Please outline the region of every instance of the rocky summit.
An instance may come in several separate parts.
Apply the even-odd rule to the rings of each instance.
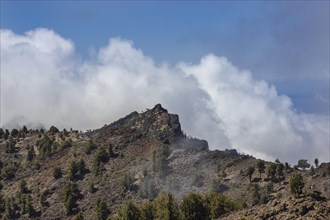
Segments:
[[[312,166],[302,158],[295,166],[279,160],[273,162],[260,160],[232,149],[210,151],[207,141],[189,137],[182,132],[178,114],[171,114],[159,104],[153,108],[142,113],[134,112],[118,120],[93,131],[83,132],[65,129],[61,131],[54,126],[48,129],[30,129],[26,127],[10,130],[0,129],[0,167],[1,171],[0,198],[0,218],[5,219],[167,219],[321,219],[330,219],[330,163],[318,163],[317,158]]]

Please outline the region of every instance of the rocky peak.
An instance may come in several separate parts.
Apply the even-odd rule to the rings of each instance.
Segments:
[[[171,114],[158,103],[154,108],[141,113],[133,112],[126,116],[98,130],[94,131],[92,135],[99,133],[104,133],[115,128],[122,127],[130,128],[136,130],[143,135],[148,137],[157,139],[162,141],[171,143],[178,139],[184,137],[179,120],[179,116],[176,114]]]
[[[162,104],[156,104],[154,108],[151,110],[155,112],[163,113],[163,112],[167,113],[169,112],[160,105]]]

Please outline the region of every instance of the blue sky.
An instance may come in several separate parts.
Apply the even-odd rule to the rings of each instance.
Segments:
[[[166,62],[173,65],[180,61],[196,63],[203,56],[209,53],[226,57],[235,65],[242,69],[248,69],[252,71],[255,78],[265,80],[275,85],[280,93],[290,96],[299,110],[306,112],[315,112],[328,114],[329,110],[329,1],[273,1],[269,2],[255,1],[220,1],[216,2],[176,1],[167,2],[131,1],[122,2],[92,1],[73,2],[61,1],[1,1],[1,29],[10,29],[18,34],[40,27],[52,29],[60,35],[73,41],[79,56],[83,58],[88,57],[91,51],[96,50],[107,44],[110,37],[120,37],[133,41],[135,46],[159,63]]]

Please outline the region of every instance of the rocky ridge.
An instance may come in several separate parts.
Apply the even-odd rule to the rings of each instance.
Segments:
[[[190,192],[198,192],[202,194],[213,191],[229,197],[236,201],[244,203],[247,209],[229,214],[224,219],[238,219],[242,217],[257,219],[269,219],[304,218],[326,219],[329,207],[330,189],[330,163],[322,163],[314,172],[298,170],[291,168],[285,171],[281,181],[271,181],[266,172],[274,163],[265,161],[265,171],[253,174],[250,182],[248,175],[248,166],[256,166],[258,160],[251,156],[238,154],[234,149],[222,151],[210,151],[206,141],[187,137],[182,132],[178,115],[171,114],[158,103],[154,108],[141,113],[134,112],[114,122],[99,129],[85,133],[80,133],[76,131],[52,131],[29,130],[4,138],[0,138],[0,152],[2,188],[1,193],[4,202],[8,198],[17,199],[20,195],[21,181],[26,181],[28,190],[27,195],[31,197],[31,203],[40,219],[70,219],[75,217],[78,213],[82,213],[85,219],[96,219],[96,213],[95,204],[99,198],[104,198],[108,204],[110,212],[113,216],[127,199],[140,203],[155,196],[162,191],[168,191],[174,194],[177,201]],[[312,195],[314,191],[319,192],[323,199],[319,199],[311,196],[295,199],[291,197],[288,180],[295,173],[301,173],[305,181],[305,195]],[[77,185],[81,195],[72,214],[66,215],[62,194],[69,181]],[[70,179],[72,163],[84,160],[86,171],[75,179]],[[253,196],[257,188],[261,195],[269,185],[273,185],[263,204],[255,203]],[[144,184],[149,177],[154,187],[151,197],[144,195]],[[133,182],[127,190],[123,186],[123,179],[129,174]],[[54,168],[61,168],[63,177],[56,179],[53,175]],[[15,216],[19,219],[26,219],[30,217],[18,210]],[[32,160],[27,162],[27,156],[32,148],[35,153]],[[8,178],[6,169],[12,169],[13,176]],[[40,201],[43,197],[47,205],[43,205]],[[94,192],[90,190],[91,185],[96,188]],[[96,159],[100,159],[101,163],[95,163]],[[313,204],[312,208],[309,206],[302,208],[308,204]],[[13,143],[12,149],[7,143]],[[159,169],[159,162],[163,163]]]

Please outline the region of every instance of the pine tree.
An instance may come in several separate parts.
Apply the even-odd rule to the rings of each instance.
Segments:
[[[296,196],[294,197],[299,197],[300,194],[302,194],[302,190],[304,186],[304,183],[302,175],[299,173],[297,173],[292,175],[289,181],[289,184],[292,195]]]
[[[266,168],[265,165],[264,161],[260,160],[259,159],[257,163],[257,167],[259,174],[260,180],[261,178],[261,173],[264,172],[265,168]]]
[[[35,154],[34,147],[33,146],[29,146],[28,149],[27,156],[26,160],[29,162],[33,162],[31,161],[35,158]]]
[[[272,181],[274,182],[276,179],[276,175],[277,165],[275,164],[271,164],[271,165],[268,169],[268,171],[267,176],[271,178],[271,182]]]
[[[318,168],[319,162],[318,158],[315,158],[314,163],[315,163],[315,167]]]
[[[251,165],[248,169],[247,173],[249,177],[249,181],[251,182],[251,179],[253,174],[255,170],[256,169],[252,166]]]

